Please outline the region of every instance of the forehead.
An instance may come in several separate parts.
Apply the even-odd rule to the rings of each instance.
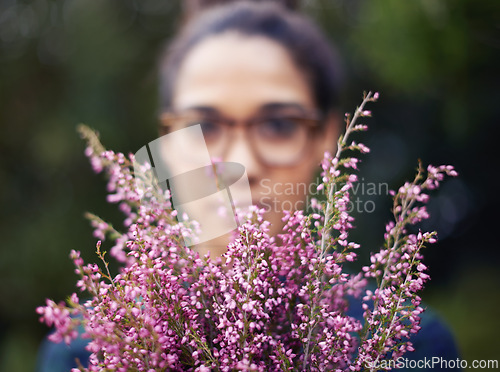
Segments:
[[[199,105],[212,106],[234,117],[250,114],[264,105],[270,103],[292,103],[301,105],[307,108],[314,108],[311,90],[305,75],[292,60],[286,49],[278,43],[261,36],[246,36],[231,31],[223,34],[210,37],[198,44],[187,54],[179,71],[173,93],[172,106],[177,110]]]

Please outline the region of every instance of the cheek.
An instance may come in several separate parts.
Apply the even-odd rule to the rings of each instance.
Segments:
[[[305,208],[307,196],[311,193],[315,194],[315,186],[316,180],[312,180],[317,170],[316,164],[312,161],[308,161],[296,167],[286,170],[277,170],[268,173],[269,178],[262,179],[260,183],[263,187],[260,191],[260,203],[267,209],[275,213],[282,213],[283,210],[300,210]]]

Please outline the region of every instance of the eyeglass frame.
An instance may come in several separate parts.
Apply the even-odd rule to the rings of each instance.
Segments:
[[[232,129],[242,127],[246,132],[253,126],[265,120],[276,118],[284,118],[300,120],[300,125],[304,125],[308,128],[306,142],[305,146],[300,155],[297,155],[297,160],[285,165],[272,164],[264,159],[259,150],[256,149],[255,141],[251,135],[247,136],[250,147],[253,153],[262,163],[272,167],[291,167],[297,165],[303,157],[302,156],[308,147],[313,136],[317,134],[321,129],[325,128],[326,122],[326,118],[324,114],[319,111],[314,111],[307,115],[291,115],[287,116],[283,115],[268,115],[258,114],[247,119],[230,119],[221,115],[217,117],[215,116],[221,114],[208,114],[214,116],[215,121],[223,126]],[[178,112],[172,110],[163,111],[160,115],[160,121],[159,128],[161,134],[166,134],[167,128],[173,128],[175,120],[195,115],[193,112],[192,114],[188,111],[195,111],[200,108],[190,109],[184,111]],[[227,152],[231,143],[229,139],[223,152]],[[230,132],[230,138],[234,135]]]

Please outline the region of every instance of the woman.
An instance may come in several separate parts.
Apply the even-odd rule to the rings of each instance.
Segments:
[[[226,162],[240,163],[245,167],[254,203],[266,208],[266,217],[271,223],[271,234],[276,234],[282,226],[281,218],[283,209],[302,209],[309,189],[302,186],[310,183],[324,152],[334,150],[339,129],[338,104],[338,68],[328,42],[315,25],[304,17],[275,2],[258,2],[236,1],[198,13],[188,21],[159,62],[161,107],[160,116],[162,134],[200,123],[210,155]],[[457,356],[450,334],[437,319],[427,312],[422,323],[424,329],[412,340],[417,351],[411,357],[415,359],[438,357],[451,360]],[[53,354],[72,363],[74,355],[62,346],[51,344],[42,353],[39,371],[57,371]],[[212,255],[220,255],[225,252],[226,238],[220,237],[200,246],[201,254],[210,251]]]

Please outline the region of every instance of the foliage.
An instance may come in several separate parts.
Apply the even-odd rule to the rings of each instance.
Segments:
[[[348,214],[349,192],[357,178],[354,172],[359,161],[351,154],[370,151],[367,147],[350,139],[354,132],[366,130],[366,126],[357,124],[358,117],[371,116],[365,105],[377,99],[379,94],[369,92],[352,117],[346,114],[346,131],[339,139],[336,156],[326,153],[322,165],[323,183],[318,187],[326,193],[326,201],[313,201],[314,214],[305,215],[300,211],[285,214],[283,232],[276,238],[267,235],[269,223],[263,219],[263,211],[253,207],[245,212],[248,221],[240,227],[222,258],[201,257],[183,244],[183,237],[192,233],[191,226],[176,220],[176,211],[171,208],[168,191],[161,193],[152,181],[144,193],[137,189],[134,177],[134,157],[104,150],[94,133],[84,126],[80,131],[90,144],[86,151],[96,171],[105,170],[109,177],[109,202],[118,202],[126,217],[127,232],[122,234],[96,216],[91,216],[98,237],[109,236],[116,242],[110,253],[124,264],[118,275],[112,277],[99,240],[96,251],[105,266],[84,263],[79,252],[72,251],[71,255],[79,275],[78,288],[90,295],[90,300],[82,301],[74,292],[65,304],[47,300],[47,305],[37,309],[42,321],[57,329],[50,337],[52,341],[68,343],[78,335],[77,327],[81,324],[90,340],[88,347],[92,353],[88,369],[81,366],[81,371],[118,370],[184,370],[203,371],[214,370],[305,371],[378,369],[379,360],[398,357],[412,349],[409,335],[418,332],[420,316],[423,311],[418,293],[428,279],[421,251],[426,244],[436,242],[435,233],[411,233],[408,228],[428,217],[425,204],[428,200],[427,190],[436,189],[445,175],[456,176],[452,166],[428,167],[426,172],[420,166],[414,181],[405,183],[394,195],[393,220],[386,225],[385,246],[371,257],[371,264],[355,275],[343,269],[346,262],[355,260],[359,245],[348,240],[353,218]],[[348,315],[349,299],[362,297],[363,320]],[[373,291],[367,288],[367,278],[376,278],[377,288]],[[149,203],[140,203],[145,195]],[[151,170],[144,166],[144,174]],[[154,181],[148,175],[144,180]]]

